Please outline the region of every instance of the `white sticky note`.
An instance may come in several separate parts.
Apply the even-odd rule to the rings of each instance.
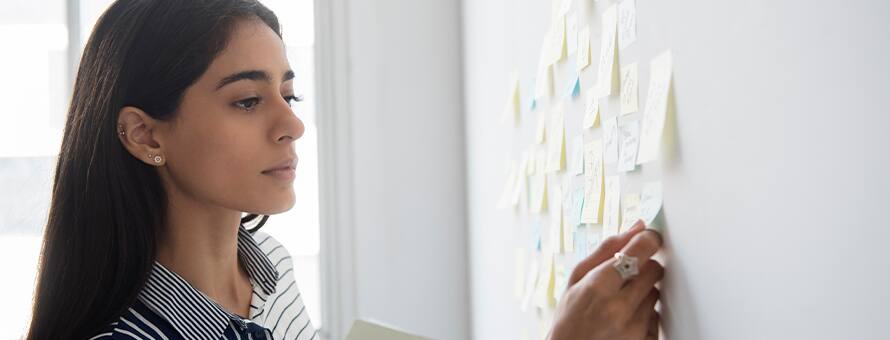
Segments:
[[[657,216],[662,207],[663,199],[662,185],[660,181],[644,183],[641,194],[640,213],[640,218],[644,220],[647,226],[650,226]]]
[[[547,170],[549,172],[556,172],[565,168],[565,140],[564,136],[565,132],[564,115],[562,109],[558,108],[552,115],[548,130],[549,130]]]
[[[619,49],[622,50],[636,41],[636,9],[635,0],[623,0],[618,6],[618,35]]]
[[[586,25],[578,31],[578,45],[576,65],[579,72],[583,70],[589,66],[590,62],[590,27]]]
[[[547,203],[547,187],[546,174],[539,172],[531,178],[530,188],[531,192],[531,205],[529,208],[530,212],[535,213],[542,213],[546,211]]]
[[[550,61],[552,65],[562,61],[566,55],[566,20],[565,16],[559,16],[551,29],[551,36],[550,34],[551,41],[550,52],[552,53]]]
[[[612,4],[604,13],[602,17],[602,37],[601,42],[600,57],[598,65],[598,70],[599,74],[598,79],[597,86],[600,92],[600,97],[611,95],[615,77],[613,71],[616,52],[615,48],[617,32],[617,6]]]
[[[537,286],[538,281],[540,272],[538,258],[532,258],[530,262],[529,267],[527,274],[528,275],[525,281],[525,287],[521,307],[521,311],[527,311],[531,306],[535,290]]]
[[[548,32],[543,41],[540,52],[539,61],[535,82],[535,99],[541,99],[547,96],[551,93],[553,80],[552,77],[551,66],[550,39],[551,32]]]
[[[666,51],[651,61],[651,67],[652,73],[647,94],[647,98],[642,121],[640,140],[640,145],[637,157],[637,164],[642,164],[656,159],[658,150],[660,146],[666,115],[671,83],[672,69],[672,59],[670,51]]]
[[[560,188],[557,186],[553,188],[552,199],[552,206],[550,210],[551,214],[551,221],[550,236],[551,248],[556,253],[564,253],[562,236],[563,232],[562,205],[563,196]]]
[[[527,261],[528,252],[523,247],[518,247],[514,249],[514,296],[517,300],[522,301],[524,291]]]
[[[618,172],[624,172],[633,171],[636,166],[636,159],[639,142],[639,123],[636,121],[631,121],[623,124],[619,127],[619,137],[620,141],[619,154],[619,160],[617,168]]]
[[[603,156],[602,140],[597,139],[585,144],[585,198],[581,219],[582,223],[600,223],[600,218],[603,190]]]
[[[596,124],[598,118],[599,112],[599,100],[596,86],[587,91],[586,96],[586,100],[585,115],[583,119],[582,126],[585,129],[589,129],[593,128]]]
[[[604,160],[605,164],[615,164],[618,160],[618,147],[619,145],[617,125],[617,116],[610,119],[602,120],[604,149]]]
[[[623,196],[621,200],[621,219],[622,221],[620,231],[625,231],[632,227],[640,217],[640,204],[641,198],[639,193],[630,193]]]
[[[618,234],[620,208],[619,203],[620,187],[619,176],[615,175],[605,177],[605,197],[603,217],[603,236],[606,237]]]
[[[566,18],[566,44],[567,54],[570,55],[576,52],[578,44],[578,14],[573,12],[565,14]]]
[[[559,9],[557,13],[558,16],[563,16],[568,14],[571,9],[573,2],[573,0],[562,0]]]
[[[639,110],[638,105],[638,63],[633,63],[621,68],[621,81],[620,104],[620,111],[622,115],[636,112]]]
[[[554,278],[554,285],[553,298],[557,304],[564,294],[567,287],[569,277],[565,269],[564,265],[557,263],[554,270],[555,274]]]
[[[519,174],[517,165],[513,162],[511,162],[509,167],[508,174],[501,193],[497,206],[500,210],[510,205],[511,199],[515,186],[517,175]]]
[[[562,245],[564,252],[569,253],[574,251],[574,241],[573,237],[576,224],[572,224],[571,215],[574,209],[574,199],[575,199],[572,188],[566,188],[563,192],[562,211],[561,211],[563,238],[562,236],[563,245]]]
[[[583,144],[583,139],[580,133],[573,138],[571,146],[572,151],[571,154],[571,164],[569,170],[571,174],[576,175],[581,175],[584,171],[584,166],[583,157],[584,153]]]

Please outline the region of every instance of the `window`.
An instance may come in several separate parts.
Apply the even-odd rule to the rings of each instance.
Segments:
[[[20,338],[24,333],[28,323],[42,233],[49,207],[56,158],[61,140],[75,70],[84,45],[97,19],[112,1],[107,0],[12,0],[4,3],[5,10],[0,13],[0,42],[12,48],[0,55],[0,72],[6,81],[0,83],[0,100],[5,106],[0,112],[0,257],[20,259],[4,263],[6,277],[0,299],[5,304],[0,314],[0,339]],[[314,16],[312,0],[268,0],[263,2],[278,15],[292,69],[296,72],[295,89],[307,99],[294,107],[307,128],[303,137],[295,143],[300,160],[294,185],[298,196],[292,211],[270,217],[263,231],[275,236],[290,252],[294,259],[295,275],[311,317],[317,328],[321,328],[317,133],[314,109]]]

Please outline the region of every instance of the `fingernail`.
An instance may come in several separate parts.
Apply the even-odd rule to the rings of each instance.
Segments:
[[[626,234],[628,234],[636,232],[645,227],[645,222],[644,224],[643,220],[638,220],[633,226],[624,232]]]

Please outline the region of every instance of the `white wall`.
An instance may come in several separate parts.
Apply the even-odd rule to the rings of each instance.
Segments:
[[[890,76],[890,25],[886,19],[890,4],[879,1],[664,1],[638,0],[638,42],[618,59],[641,63],[640,102],[644,104],[649,60],[664,49],[673,49],[676,115],[666,134],[677,152],[631,176],[629,182],[659,178],[664,181],[664,214],[667,225],[665,258],[668,273],[664,284],[665,330],[669,339],[890,339],[888,304],[890,300],[890,256],[886,252],[890,231],[884,218],[890,187],[890,135],[886,131],[890,118],[885,104]],[[530,140],[525,138],[532,116],[525,113],[519,133],[498,123],[511,70],[534,71],[541,42],[549,24],[550,1],[512,0],[463,0],[463,22],[468,173],[469,225],[473,339],[520,339],[520,331],[530,325],[513,298],[513,248],[526,240],[511,213],[494,210],[504,179],[505,161],[516,158]],[[593,60],[598,57],[599,35],[596,29],[592,41]],[[614,98],[604,108],[614,110]]]
[[[467,339],[469,335],[465,197],[464,154],[460,51],[460,11],[458,1],[359,0],[345,2],[348,15],[348,97],[351,120],[353,201],[355,293],[355,316],[371,318],[438,339]]]

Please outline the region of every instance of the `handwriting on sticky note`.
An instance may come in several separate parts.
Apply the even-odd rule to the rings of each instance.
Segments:
[[[585,203],[582,212],[582,223],[599,223],[600,219],[603,189],[603,154],[602,141],[598,139],[585,144]]]
[[[605,164],[612,164],[618,161],[618,142],[617,117],[613,117],[613,118],[602,120],[604,148],[604,160]]]
[[[556,172],[562,170],[565,165],[565,140],[564,136],[565,132],[564,115],[562,109],[558,108],[552,115],[548,133],[549,137],[547,165],[547,172]]]
[[[621,217],[622,221],[620,231],[628,230],[640,217],[640,193],[630,193],[624,195],[621,200]]]
[[[586,96],[586,100],[585,115],[583,119],[582,126],[585,129],[589,129],[593,128],[596,124],[598,118],[599,112],[599,100],[596,87],[595,87],[587,91]]]
[[[657,158],[657,154],[660,144],[665,121],[671,82],[672,70],[672,59],[670,51],[666,51],[651,61],[651,67],[652,73],[650,80],[642,122],[640,141],[640,146],[637,157],[637,164],[642,164],[653,160]]]
[[[663,201],[662,190],[662,185],[660,181],[655,181],[646,183],[642,186],[640,209],[640,218],[644,220],[647,226],[650,226],[657,216],[661,209]]]
[[[573,138],[571,146],[572,151],[571,154],[571,160],[569,170],[571,174],[576,175],[581,175],[584,171],[583,154],[584,154],[582,134],[578,134]]]
[[[620,111],[622,115],[637,112],[638,110],[638,67],[637,63],[633,63],[621,68],[621,82],[620,105]]]
[[[636,121],[631,121],[624,124],[619,127],[619,137],[620,141],[619,154],[619,160],[617,168],[619,172],[633,171],[636,166],[636,159],[639,142],[639,123]]]
[[[602,17],[602,37],[601,42],[600,57],[598,65],[598,85],[600,97],[611,95],[614,82],[614,73],[613,71],[616,52],[615,47],[616,43],[617,17],[617,7],[612,4],[604,13]]]
[[[618,35],[619,49],[622,50],[631,44],[636,41],[636,9],[635,0],[623,0],[618,6]]]
[[[606,237],[618,234],[619,222],[619,217],[620,209],[619,205],[620,187],[619,176],[614,175],[605,177],[605,196],[603,220],[603,236]]]

